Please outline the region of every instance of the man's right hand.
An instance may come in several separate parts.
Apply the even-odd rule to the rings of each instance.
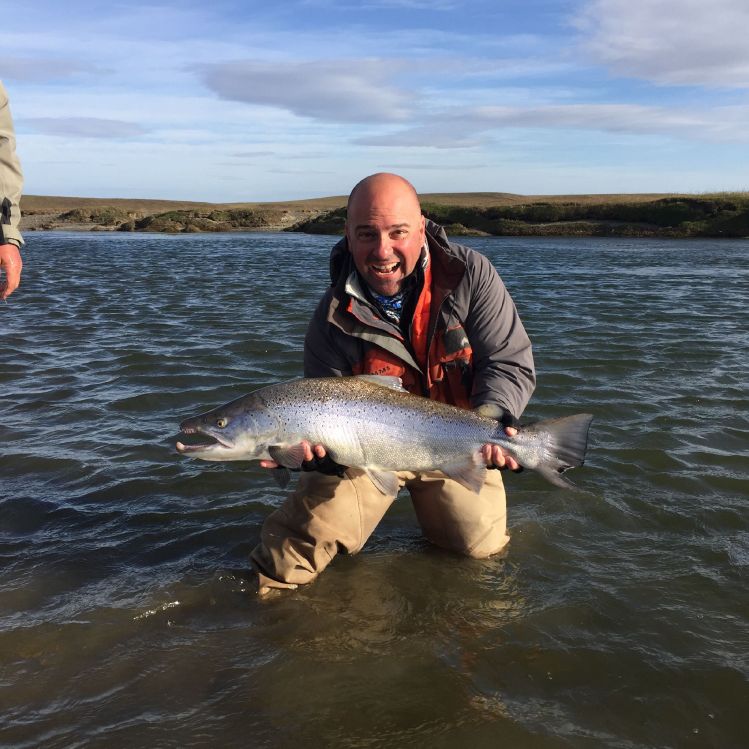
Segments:
[[[326,455],[325,448],[319,444],[313,446],[308,441],[304,440],[300,443],[302,445],[304,452],[304,462],[312,462],[315,457],[322,460]],[[260,463],[261,467],[266,468],[277,468],[281,467],[276,461],[270,460],[261,460]]]
[[[307,472],[317,471],[327,475],[335,475],[342,477],[346,467],[337,463],[327,455],[325,448],[320,444],[313,445],[305,440],[300,443],[304,452],[301,470]],[[277,468],[281,467],[275,460],[263,460],[259,462],[262,468]]]

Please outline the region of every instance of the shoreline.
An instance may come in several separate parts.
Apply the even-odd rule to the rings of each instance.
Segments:
[[[442,225],[450,236],[534,236],[680,238],[749,238],[749,193],[719,193],[699,195],[655,194],[527,196],[503,193],[420,194],[424,215]],[[343,235],[346,196],[281,202],[216,204],[184,201],[25,196],[21,200],[21,232],[28,233],[38,231],[196,233],[263,232],[290,232]]]

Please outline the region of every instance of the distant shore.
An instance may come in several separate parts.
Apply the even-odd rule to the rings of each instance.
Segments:
[[[419,195],[425,215],[443,225],[450,236],[576,236],[687,237],[749,237],[749,192],[702,194],[642,194],[528,196],[505,193],[436,193]],[[62,197],[28,195],[21,198],[22,232],[52,230],[185,233],[210,232],[286,231],[319,234],[343,234],[346,196],[282,202],[214,204],[210,203],[150,200]]]

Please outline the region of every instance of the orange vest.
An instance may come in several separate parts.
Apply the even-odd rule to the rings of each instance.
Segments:
[[[431,262],[424,268],[424,283],[414,311],[411,327],[411,345],[415,359],[421,368],[421,372],[408,365],[394,354],[372,343],[367,344],[362,362],[353,367],[353,374],[374,374],[400,377],[405,388],[414,394],[425,395],[432,399],[465,408],[471,408],[470,400],[472,373],[472,349],[463,328],[459,323],[446,330],[436,330],[427,351],[429,326],[432,310]]]

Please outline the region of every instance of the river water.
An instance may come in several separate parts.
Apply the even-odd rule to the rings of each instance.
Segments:
[[[263,520],[284,496],[265,471],[251,464],[211,464],[179,457],[173,447],[179,420],[263,385],[299,375],[305,322],[325,285],[331,238],[284,234],[175,235],[29,234],[23,286],[0,311],[0,745],[18,747],[529,747],[745,747],[749,701],[749,242],[486,238],[465,240],[491,257],[511,291],[534,343],[540,385],[524,417],[530,420],[587,411],[595,415],[586,465],[571,474],[577,490],[561,491],[528,472],[507,477],[511,542],[506,555],[477,562],[435,550],[422,540],[407,496],[395,503],[361,555],[338,558],[313,586],[267,602],[255,599],[244,572]]]

